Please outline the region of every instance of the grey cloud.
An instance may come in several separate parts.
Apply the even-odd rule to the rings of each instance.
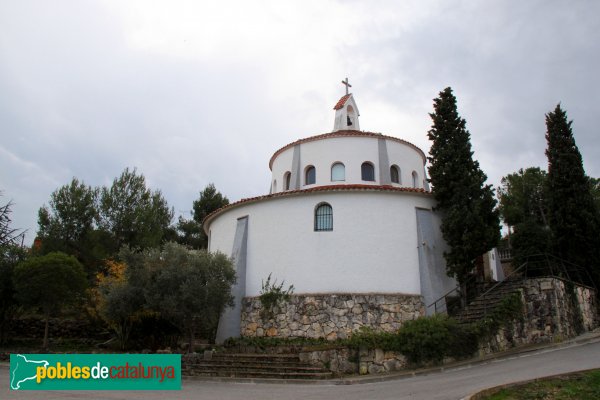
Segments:
[[[182,36],[178,51],[131,45],[131,33],[137,30],[124,15],[133,11],[117,3],[62,2],[7,1],[0,6],[0,129],[2,133],[0,189],[15,201],[14,226],[29,229],[28,242],[33,241],[38,207],[47,202],[52,191],[75,176],[92,185],[109,184],[126,166],[139,168],[153,188],[160,189],[177,212],[188,213],[199,191],[211,181],[232,200],[268,193],[269,179],[268,161],[274,150],[296,139],[332,129],[333,105],[343,90],[338,82],[348,74],[363,117],[362,128],[400,136],[428,150],[427,132],[433,99],[446,85],[454,88],[462,115],[467,121],[476,155],[491,183],[498,186],[501,176],[531,165],[545,166],[544,117],[560,100],[574,123],[574,131],[588,174],[600,177],[600,148],[595,123],[600,93],[599,62],[600,6],[597,2],[515,1],[388,3],[365,6],[362,2],[341,3],[350,19],[339,20],[331,15],[325,36],[314,35],[316,22],[308,33],[305,21],[320,15],[321,9],[305,3],[284,14],[285,25],[294,27],[282,37],[273,27],[282,27],[277,12],[265,12],[255,24],[236,25],[236,19],[246,16],[200,8],[197,21],[223,18],[210,35]],[[194,48],[203,42],[213,44],[214,51],[203,52]],[[240,26],[266,30],[264,34],[239,31]],[[164,26],[156,24],[158,39],[167,38]],[[399,115],[408,126],[393,126]],[[162,7],[178,7],[180,3],[164,3]]]

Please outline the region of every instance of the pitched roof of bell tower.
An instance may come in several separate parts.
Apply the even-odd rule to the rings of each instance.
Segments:
[[[334,107],[334,110],[338,110],[344,107],[344,106],[346,102],[352,95],[353,94],[347,94],[343,96],[339,99],[339,100]]]

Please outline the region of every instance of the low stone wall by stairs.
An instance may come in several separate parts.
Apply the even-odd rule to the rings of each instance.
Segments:
[[[208,352],[204,354],[187,355],[182,357],[182,376],[197,376],[243,378],[284,379],[325,379],[333,377],[332,372],[324,368],[300,361],[298,354],[240,354]]]
[[[489,354],[522,345],[560,341],[594,329],[598,324],[596,312],[596,297],[594,289],[581,285],[569,283],[561,279],[552,277],[523,279],[505,282],[491,293],[471,303],[458,318],[463,324],[477,321],[493,310],[503,299],[511,293],[518,292],[521,296],[524,308],[521,316],[515,316],[515,320],[506,326],[501,327],[496,334],[480,347],[480,354]]]

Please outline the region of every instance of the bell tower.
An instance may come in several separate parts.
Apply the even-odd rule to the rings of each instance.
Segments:
[[[340,83],[345,85],[346,94],[342,96],[333,109],[336,111],[333,131],[348,130],[360,130],[359,121],[359,112],[352,93],[349,93],[349,88],[353,86],[348,83],[348,77]]]

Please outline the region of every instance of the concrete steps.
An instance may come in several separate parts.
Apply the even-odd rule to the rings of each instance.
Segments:
[[[495,310],[505,298],[519,290],[522,286],[522,282],[519,280],[508,280],[497,286],[490,292],[479,297],[473,301],[461,312],[456,317],[459,323],[466,324],[475,322],[483,318]]]
[[[334,377],[330,370],[300,362],[298,355],[290,354],[244,354],[215,353],[208,360],[201,356],[184,358],[182,365],[182,375],[187,376],[201,376],[245,378],[286,379],[326,379]]]

